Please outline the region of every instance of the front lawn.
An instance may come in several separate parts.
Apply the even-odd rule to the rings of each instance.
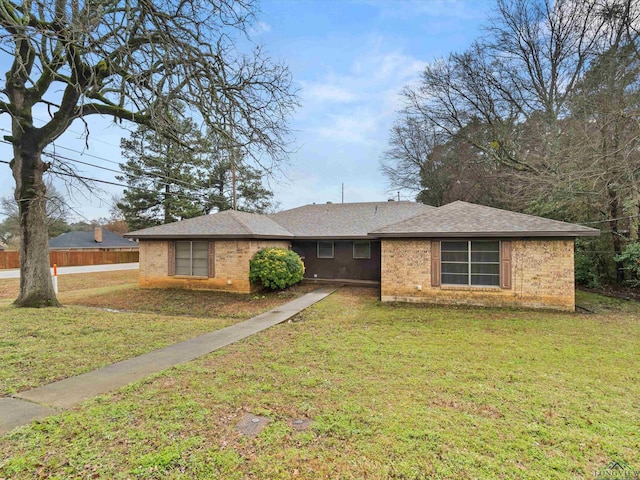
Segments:
[[[602,301],[598,296],[580,295],[596,314],[568,314],[492,309],[453,308],[379,304],[374,289],[345,288],[300,314],[298,321],[282,324],[215,353],[91,401],[74,410],[18,430],[0,439],[5,460],[0,462],[0,478],[269,478],[409,479],[432,478],[592,478],[612,460],[622,460],[640,469],[639,402],[640,309],[638,304]],[[266,428],[255,439],[241,435],[235,427],[246,412],[271,419]],[[310,429],[297,430],[295,419],[313,419]]]
[[[137,285],[138,279],[138,270],[120,270],[113,271],[64,275],[58,276],[58,281],[59,291],[63,296],[67,293],[91,289],[101,287],[120,285]],[[20,278],[13,278],[11,279],[0,279],[0,299],[14,300],[18,297]]]
[[[33,309],[21,309],[11,306],[8,301],[0,306],[0,396],[15,393],[89,371],[236,323],[276,307],[316,287],[296,287],[280,293],[268,292],[252,295],[245,295],[179,290],[141,290],[135,283],[137,276],[124,271],[93,273],[61,276],[59,298],[65,306],[61,308]],[[0,280],[0,291],[13,298],[17,296],[17,279]]]
[[[114,312],[73,306],[61,308],[35,309],[20,309],[12,307],[0,307],[0,396],[14,393],[89,371],[187,339],[235,323],[234,319],[214,316],[207,318]]]
[[[265,291],[252,294],[245,294],[203,291],[194,291],[179,289],[142,289],[136,286],[127,286],[125,290],[117,289],[98,290],[91,295],[87,295],[80,291],[60,295],[60,300],[65,304],[70,304],[101,308],[107,308],[133,312],[157,313],[167,315],[186,315],[206,317],[211,315],[239,320],[244,320],[279,306],[298,297],[303,294],[317,289],[318,285],[307,284],[297,285],[283,291]]]

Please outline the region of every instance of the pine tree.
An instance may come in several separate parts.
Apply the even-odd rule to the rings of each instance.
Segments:
[[[121,140],[122,155],[127,159],[126,163],[119,165],[124,174],[116,178],[126,182],[128,186],[117,206],[122,213],[130,229],[134,230],[193,217],[201,214],[198,189],[196,166],[199,161],[197,151],[189,147],[193,144],[197,145],[198,133],[193,122],[189,120],[180,121],[180,131],[176,132],[176,140],[167,138],[142,125],[127,138]]]
[[[205,139],[192,121],[186,120],[180,123],[181,129],[174,139],[164,137],[143,126],[134,131],[130,137],[121,141],[122,152],[128,161],[120,166],[123,173],[118,179],[127,183],[128,187],[116,205],[131,231],[233,208],[232,159],[224,141],[211,133]],[[263,177],[260,170],[244,163],[241,155],[236,152],[233,159],[235,166],[237,210],[261,213],[272,207],[273,193],[263,185]]]
[[[236,188],[236,209],[247,212],[263,213],[273,206],[273,193],[263,185],[263,176],[260,170],[247,164],[244,160],[243,155],[236,149],[232,155],[224,140],[213,134],[208,134],[206,142],[201,143],[203,151],[199,167],[201,172],[199,177],[203,179],[202,192],[202,214],[208,214],[212,212],[233,209],[233,170],[231,166],[235,166]]]

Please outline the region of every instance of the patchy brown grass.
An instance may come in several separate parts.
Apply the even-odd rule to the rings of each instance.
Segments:
[[[137,312],[156,313],[168,315],[184,315],[208,317],[212,316],[239,319],[246,319],[276,307],[301,295],[317,289],[318,285],[298,285],[281,292],[261,292],[253,294],[239,294],[220,292],[183,290],[179,289],[142,289],[136,286],[126,286],[121,288],[98,290],[91,296],[76,292],[71,295],[61,296],[61,300],[66,304],[80,305],[90,307],[107,308],[130,312]]]
[[[11,279],[0,279],[0,299],[13,299],[17,298],[19,290],[19,278]]]
[[[132,285],[137,284],[138,274],[138,270],[123,270],[115,271],[61,275],[58,276],[58,282],[59,292],[62,297],[67,292],[119,285]],[[13,279],[0,279],[0,299],[16,299],[19,293],[19,278]]]
[[[86,403],[76,409],[12,432],[0,440],[0,478],[96,478],[345,479],[594,478],[611,460],[623,460],[635,469],[640,468],[637,400],[640,396],[638,354],[640,305],[628,302],[612,302],[594,295],[586,297],[596,314],[580,314],[379,303],[375,289],[344,288],[305,311],[295,322],[281,324],[221,350]],[[236,430],[237,422],[247,413],[267,417],[271,421],[256,438],[245,437]],[[313,419],[310,429],[299,431],[292,426],[294,419]]]
[[[0,395],[21,391],[85,372],[230,325],[272,309],[309,291],[316,289],[317,285],[296,286],[283,292],[268,292],[252,295],[180,290],[141,290],[137,285],[137,272],[124,271],[93,273],[61,276],[59,300],[66,306],[62,308],[34,309],[21,309],[10,306],[8,300],[0,309]],[[4,284],[10,292],[10,282],[5,280]]]

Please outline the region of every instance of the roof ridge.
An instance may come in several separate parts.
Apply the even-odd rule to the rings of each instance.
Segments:
[[[380,200],[382,201],[354,202],[336,202],[314,203],[306,204],[265,215],[269,217],[283,213],[292,211],[308,207],[335,207],[344,206],[344,207],[356,205],[371,205],[404,204],[409,204],[422,205],[433,208],[438,208],[423,203],[409,200],[399,200],[401,201],[393,200],[394,201],[386,200]]]
[[[239,213],[239,211],[235,210],[229,210],[230,213],[232,217],[245,231],[245,233],[249,234],[253,234],[254,233],[244,221],[235,214]],[[248,212],[241,212],[242,213],[250,213]]]
[[[242,215],[249,215],[270,221],[281,228],[286,232],[292,236],[294,236],[292,232],[291,232],[284,226],[270,217],[268,214],[264,214],[253,212],[247,212],[234,210],[233,213],[233,218],[245,229],[246,233],[251,234],[257,233],[253,230],[242,220]],[[243,214],[237,217],[238,213]]]

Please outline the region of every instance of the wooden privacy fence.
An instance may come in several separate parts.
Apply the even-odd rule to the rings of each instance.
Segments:
[[[78,250],[74,251],[68,251],[54,250],[50,252],[50,265],[56,264],[58,267],[65,266],[75,266],[94,265],[124,263],[133,263],[139,261],[139,251],[82,251]],[[0,269],[6,269],[19,268],[19,251],[0,251]]]

